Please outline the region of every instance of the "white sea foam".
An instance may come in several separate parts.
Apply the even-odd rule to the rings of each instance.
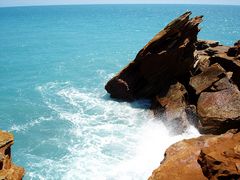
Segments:
[[[71,134],[70,139],[60,140],[56,138],[48,140],[55,145],[53,150],[60,148],[65,149],[67,153],[54,159],[49,159],[40,157],[36,154],[28,154],[31,164],[27,172],[27,176],[31,179],[117,179],[135,179],[139,180],[148,178],[153,170],[158,166],[163,157],[164,152],[168,146],[175,142],[184,138],[188,138],[200,135],[192,126],[188,132],[180,136],[170,136],[168,131],[160,121],[155,120],[150,112],[140,106],[146,106],[147,102],[143,102],[131,104],[123,102],[117,102],[110,99],[100,92],[90,92],[85,89],[77,89],[68,82],[64,83],[57,83],[55,82],[36,88],[41,94],[47,106],[56,113],[59,120],[70,123],[71,127],[66,128],[64,133]]]

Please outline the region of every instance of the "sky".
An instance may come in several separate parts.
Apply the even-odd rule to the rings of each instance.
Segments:
[[[240,0],[0,0],[0,7],[15,6],[27,6],[46,5],[57,5],[76,4],[217,4],[236,5],[240,5]]]

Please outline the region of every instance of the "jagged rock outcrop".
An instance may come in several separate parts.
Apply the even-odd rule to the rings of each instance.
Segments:
[[[171,22],[141,49],[134,60],[118,74],[109,81],[105,87],[112,97],[127,100],[133,100],[139,98],[151,98],[153,101],[151,108],[156,116],[160,116],[167,126],[176,133],[182,133],[187,127],[190,122],[197,126],[201,133],[220,134],[225,132],[230,129],[235,128],[240,129],[240,58],[240,41],[236,42],[233,47],[225,46],[216,41],[208,40],[197,40],[197,35],[199,30],[198,26],[202,20],[202,16],[198,16],[194,18],[190,19],[191,12],[187,12]]]
[[[188,19],[192,12],[187,12],[171,22],[141,49],[134,60],[118,74],[114,77],[106,84],[105,88],[112,97],[127,100],[132,100],[136,98],[146,98],[153,97],[159,93],[164,88],[169,85],[169,83],[177,77],[182,75],[188,72],[194,62],[194,54],[195,48],[194,44],[197,39],[197,35],[199,31],[198,25],[202,20],[202,15],[191,19]]]
[[[207,135],[196,138],[181,141],[176,143],[172,145],[166,150],[164,159],[156,170],[154,170],[152,174],[149,178],[149,180],[167,180],[171,179],[178,180],[188,180],[197,179],[197,180],[218,179],[215,177],[228,177],[224,179],[232,179],[229,177],[239,177],[240,173],[239,168],[239,155],[240,133],[234,134],[228,131],[228,133],[221,135],[216,136],[212,135]]]
[[[21,180],[24,174],[24,170],[22,167],[16,166],[16,165],[12,163],[11,154],[11,144],[12,146],[14,142],[14,138],[12,134],[5,132],[4,132],[0,130],[0,179],[3,180]]]

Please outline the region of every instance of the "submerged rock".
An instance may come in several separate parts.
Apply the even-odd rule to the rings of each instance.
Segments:
[[[231,177],[238,177],[234,179],[239,179],[240,172],[239,169],[239,162],[240,158],[239,153],[240,133],[234,134],[230,132],[223,135],[213,136],[215,135],[207,135],[196,138],[181,141],[176,143],[172,145],[166,150],[164,159],[156,170],[154,170],[152,174],[149,178],[149,180],[167,180],[171,179],[180,180],[190,180],[195,179],[199,180],[216,179],[222,179],[219,177],[225,177],[225,179],[231,179]]]
[[[14,142],[14,138],[12,134],[5,132],[4,132],[0,130],[0,179],[3,180],[1,179],[17,180],[21,180],[24,174],[24,170],[22,167],[16,166],[16,165],[12,163],[11,152],[11,146]]]
[[[194,62],[194,57],[193,53],[195,49],[195,44],[199,30],[198,26],[202,19],[202,15],[191,19],[188,19],[192,12],[187,12],[171,22],[141,49],[134,60],[126,67],[106,84],[105,88],[111,97],[126,100],[132,100],[138,98],[146,98],[153,97],[156,95],[175,78],[188,72]]]

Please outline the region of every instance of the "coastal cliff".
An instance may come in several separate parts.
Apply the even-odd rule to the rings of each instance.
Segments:
[[[4,132],[0,130],[0,179],[3,180],[21,180],[24,174],[24,170],[22,167],[16,166],[16,165],[12,163],[11,152],[11,146],[12,146],[14,142],[14,138],[12,134],[7,132]]]
[[[149,180],[160,179],[199,179],[240,179],[239,151],[240,137],[238,132],[240,131],[240,57],[240,41],[236,42],[233,47],[221,45],[219,42],[210,40],[198,40],[197,35],[199,31],[198,25],[202,22],[202,16],[190,18],[191,12],[187,12],[182,15],[170,23],[151,40],[139,51],[134,60],[109,81],[106,85],[105,88],[112,98],[121,99],[127,101],[132,101],[136,99],[145,98],[152,100],[152,104],[151,108],[156,118],[164,122],[167,127],[175,134],[181,134],[192,124],[203,134],[211,134],[188,140],[184,140],[169,147],[166,153],[165,158],[158,169],[155,170]]]

